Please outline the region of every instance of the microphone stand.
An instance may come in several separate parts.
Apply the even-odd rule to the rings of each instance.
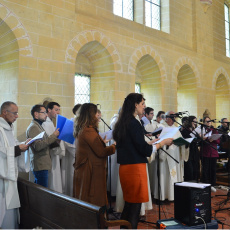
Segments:
[[[159,159],[160,151],[158,150],[162,150],[164,152],[170,157],[178,164],[180,163],[166,151],[162,148],[161,148],[157,150],[157,170],[158,186],[158,198],[159,196],[158,202],[159,200],[158,205],[158,211],[159,221],[161,218],[161,211],[160,213],[161,206],[161,202],[160,198],[161,194],[160,181],[160,157]],[[145,135],[149,140],[153,140],[152,139],[145,134]],[[157,136],[154,137],[157,138]]]
[[[103,123],[111,130],[112,130],[110,126],[101,118],[100,118]]]
[[[111,154],[108,158],[109,162],[109,185],[110,191],[109,206],[108,213],[113,213],[114,211],[112,207],[111,201],[112,199],[112,190],[111,186],[112,188],[111,183]],[[112,130],[110,126],[101,118],[100,118],[101,120],[104,124],[105,125],[110,129],[108,130]]]

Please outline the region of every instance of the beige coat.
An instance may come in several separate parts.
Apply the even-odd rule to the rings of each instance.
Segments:
[[[52,135],[49,136],[45,133],[42,140],[37,140],[31,144],[29,149],[31,158],[31,169],[32,171],[49,170],[51,169],[51,163],[50,150],[49,146],[57,140],[56,136],[52,134]],[[26,134],[27,138],[33,138],[42,132],[45,131],[41,125],[37,122],[37,121],[33,120],[32,121],[28,128],[27,129]]]
[[[115,146],[113,145],[106,147],[104,142],[97,132],[93,127],[89,127],[84,129],[82,133],[76,139],[76,154],[74,166],[75,170],[74,171],[73,196],[86,202],[100,206],[103,206],[107,204],[106,176],[106,164],[107,156],[111,155],[115,153]]]

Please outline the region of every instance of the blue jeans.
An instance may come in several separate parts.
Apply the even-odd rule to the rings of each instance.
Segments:
[[[41,170],[39,171],[33,171],[34,176],[35,178],[34,183],[38,184],[45,187],[48,187],[48,170]]]

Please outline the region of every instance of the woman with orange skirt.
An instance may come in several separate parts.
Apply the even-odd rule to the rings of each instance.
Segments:
[[[147,174],[146,169],[147,157],[149,157],[165,144],[168,145],[172,144],[172,139],[166,139],[155,145],[152,143],[156,140],[147,143],[144,138],[144,132],[142,127],[140,123],[135,117],[144,113],[145,104],[145,100],[141,94],[135,93],[130,93],[126,98],[123,104],[122,109],[117,122],[113,133],[113,137],[117,144],[117,160],[120,165],[119,172],[120,180],[124,198],[125,202],[124,208],[122,212],[121,219],[128,220],[131,224],[133,229],[136,229],[138,224],[141,205],[144,202],[148,202],[149,198],[148,193]]]

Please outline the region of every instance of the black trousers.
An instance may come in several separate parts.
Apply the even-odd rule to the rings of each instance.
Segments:
[[[184,162],[184,181],[191,181],[193,180],[198,181],[199,175],[200,166],[199,164],[199,160],[195,161],[196,160],[189,160],[186,162]]]
[[[213,186],[217,185],[216,184],[216,166],[217,158],[211,157],[203,157],[202,162],[202,182],[206,183],[210,183]]]
[[[126,220],[130,222],[132,226],[132,229],[137,229],[137,226],[139,221],[139,217],[141,208],[141,203],[130,203],[125,201],[125,203],[124,208],[122,212],[121,217],[122,220]],[[123,227],[122,225],[121,227]]]

